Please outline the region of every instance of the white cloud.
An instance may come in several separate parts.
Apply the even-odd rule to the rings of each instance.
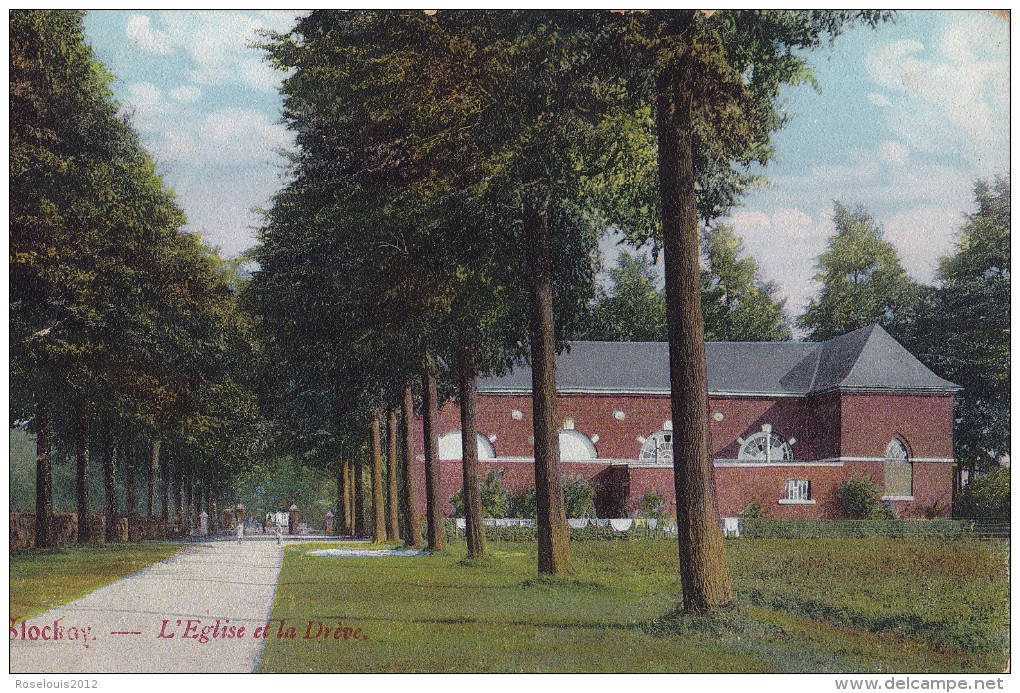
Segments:
[[[201,89],[191,85],[186,85],[174,89],[169,92],[169,96],[177,101],[186,102],[193,102],[198,100],[201,95]]]
[[[160,90],[154,84],[147,82],[130,83],[127,88],[129,93],[128,103],[139,111],[150,111],[162,103],[162,98]]]
[[[828,164],[812,167],[811,172],[812,176],[820,182],[828,184],[861,184],[875,179],[880,172],[880,167],[872,158],[852,165]]]
[[[878,150],[880,158],[887,163],[898,165],[902,165],[906,164],[909,158],[909,152],[907,147],[898,142],[888,141],[884,141],[879,146]]]
[[[205,150],[212,156],[235,162],[267,161],[275,158],[275,153],[278,149],[293,146],[293,136],[283,125],[271,122],[266,113],[250,110],[229,108],[218,110],[206,116],[199,129],[199,137]]]
[[[885,110],[888,125],[895,134],[921,151],[939,153],[955,153],[986,170],[1002,168],[1008,163],[1009,69],[1008,51],[1002,50],[1003,41],[996,42],[996,38],[1008,36],[1008,27],[999,20],[974,13],[955,12],[947,14],[950,22],[930,46],[907,39],[878,44],[867,57],[867,70],[873,81],[890,93],[890,108]]]
[[[251,46],[262,38],[261,32],[268,30],[284,31],[291,27],[297,12],[181,11],[163,11],[158,16],[171,42],[184,50],[191,60],[187,74],[194,83],[204,85],[239,83],[264,91],[271,91],[277,88],[284,76],[264,60],[264,54]]]
[[[873,104],[877,106],[884,107],[889,106],[891,102],[890,102],[888,98],[883,95],[876,93],[869,93],[867,96],[868,100]]]
[[[834,232],[831,209],[824,209],[815,218],[798,208],[782,208],[770,214],[757,210],[747,209],[734,213],[729,220],[738,236],[742,238],[746,251],[757,260],[763,278],[776,281],[780,295],[787,299],[787,312],[792,317],[801,314],[809,298],[816,294],[818,287],[813,278],[817,258],[825,251],[827,238]]]
[[[167,55],[174,51],[169,37],[166,32],[152,30],[151,19],[146,15],[131,15],[128,19],[126,26],[126,33],[129,40],[143,50],[152,53]]]
[[[928,283],[934,279],[940,258],[952,253],[955,237],[965,219],[962,209],[931,206],[920,206],[897,213],[883,222],[884,238],[896,248],[905,270],[917,280]]]

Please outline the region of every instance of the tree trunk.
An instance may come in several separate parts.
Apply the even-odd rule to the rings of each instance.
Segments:
[[[125,489],[125,503],[126,501],[125,515],[130,518],[135,516],[136,512],[135,483],[136,462],[134,456],[135,450],[127,449],[126,460]],[[125,451],[125,447],[122,445],[120,450]]]
[[[336,480],[337,484],[336,517],[337,534],[346,535],[352,534],[351,519],[351,514],[349,506],[349,462],[344,458],[337,461],[337,476]]]
[[[162,466],[163,488],[163,494],[161,512],[164,525],[168,525],[170,521],[170,508],[172,504],[172,491],[173,485],[172,481],[171,466],[167,455],[163,455]]]
[[[193,490],[193,484],[190,472],[185,474],[184,485],[184,502],[181,511],[182,526],[185,534],[189,534],[192,528],[191,521],[191,513]]]
[[[176,519],[178,523],[180,532],[186,533],[187,522],[186,513],[188,491],[187,472],[182,468],[178,470],[178,477],[179,481],[178,486]]]
[[[355,534],[359,536],[364,536],[367,534],[365,526],[364,494],[363,465],[363,454],[360,450],[355,457],[354,466],[352,471],[354,478],[354,502],[353,506],[354,510],[354,520]]]
[[[208,528],[210,533],[216,532],[217,527],[216,519],[217,513],[217,501],[215,487],[211,486],[209,489],[207,498]]]
[[[49,407],[48,402],[42,402],[37,405],[35,426],[36,434],[36,491],[35,544],[36,548],[46,548],[52,545],[52,478],[50,454]]]
[[[111,542],[117,540],[117,534],[115,525],[117,517],[115,449],[115,439],[111,432],[106,432],[103,437],[103,460],[104,494],[105,540]]]
[[[405,545],[412,547],[421,547],[420,521],[416,509],[414,485],[413,406],[411,387],[409,383],[405,383],[403,390],[402,405],[402,420],[403,464],[404,480],[403,511],[406,525],[405,538]]]
[[[193,516],[193,526],[197,533],[201,527],[200,522],[200,516],[202,509],[203,491],[203,485],[197,479],[194,483],[193,502],[194,503],[192,512]]]
[[[397,470],[397,418],[395,406],[391,406],[388,410],[387,427],[387,521],[386,527],[389,538],[396,540],[400,538],[399,526]],[[404,537],[408,536],[405,530]]]
[[[482,557],[485,551],[485,534],[483,522],[478,474],[478,451],[476,429],[476,371],[474,355],[469,348],[462,348],[458,356],[459,391],[461,419],[463,490],[468,557]]]
[[[380,423],[378,414],[373,414],[370,421],[371,471],[372,502],[373,516],[373,539],[375,543],[385,542],[387,538],[386,534],[384,500],[383,496],[382,459],[380,435]]]
[[[435,418],[438,407],[438,399],[435,366],[430,356],[426,355],[423,361],[421,380],[423,393],[423,435],[426,494],[427,540],[429,550],[435,552],[446,551],[446,539],[444,523],[443,503],[440,497],[441,489],[439,462],[437,458],[438,450],[438,435],[435,424]]]
[[[552,278],[550,259],[550,239],[546,216],[529,200],[525,203],[524,222],[528,253],[527,265],[530,306],[530,331],[532,366],[533,420],[537,517],[538,561],[539,573],[552,575],[570,571],[569,539],[559,467],[559,429],[557,418]]]
[[[156,519],[155,507],[156,487],[159,469],[160,449],[161,443],[158,439],[152,442],[148,480],[147,508],[149,518]]]
[[[75,451],[76,459],[76,490],[77,512],[77,544],[85,544],[88,536],[88,520],[89,500],[88,469],[89,464],[88,453],[88,426],[87,419],[80,414],[76,423]]]
[[[701,296],[698,226],[692,147],[693,66],[691,59],[682,57],[662,71],[657,80],[658,155],[664,243],[665,283],[669,341],[675,489],[679,540],[679,554],[684,608],[686,612],[701,612],[728,603],[732,598],[715,500],[714,471],[709,455],[707,412],[708,403]]]

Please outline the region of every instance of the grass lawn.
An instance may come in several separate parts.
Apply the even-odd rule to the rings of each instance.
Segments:
[[[80,597],[174,554],[182,549],[180,544],[161,542],[140,542],[99,545],[58,547],[49,549],[31,549],[10,552],[10,610],[9,614],[23,620]]]
[[[760,672],[781,671],[896,672],[1003,671],[1007,660],[1009,596],[1004,543],[897,539],[727,540],[727,556],[737,601],[709,617],[687,617],[674,613],[678,592],[676,543],[666,540],[579,542],[571,544],[574,572],[566,578],[537,579],[534,543],[490,543],[487,558],[469,564],[464,543],[456,541],[446,555],[402,558],[318,558],[288,546],[272,616],[296,627],[295,639],[269,637],[261,668],[267,672],[442,671],[569,671]],[[304,639],[310,620],[335,628],[339,619],[346,627],[361,628],[362,639]]]

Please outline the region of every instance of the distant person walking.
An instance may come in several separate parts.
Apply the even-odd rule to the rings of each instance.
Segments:
[[[279,546],[282,542],[282,527],[280,523],[276,521],[275,526],[275,530],[277,543]]]
[[[237,524],[236,530],[237,542],[241,544],[244,533],[244,524],[240,520]]]

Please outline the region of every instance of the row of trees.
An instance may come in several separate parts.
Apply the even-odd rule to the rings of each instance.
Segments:
[[[370,450],[373,489],[382,486],[378,420],[398,407],[407,432],[414,397],[423,409],[429,544],[436,550],[441,534],[433,417],[439,394],[460,399],[462,439],[474,441],[474,383],[479,373],[501,374],[520,356],[532,363],[539,572],[556,573],[569,569],[569,551],[558,457],[554,351],[575,329],[595,291],[597,238],[610,224],[638,245],[649,241],[665,255],[666,323],[670,344],[675,448],[680,560],[685,608],[697,612],[729,601],[730,592],[714,508],[712,469],[708,462],[702,292],[719,289],[700,270],[699,227],[726,212],[753,181],[747,167],[771,158],[770,135],[785,119],[774,103],[780,85],[812,79],[799,49],[815,47],[853,22],[877,23],[882,13],[745,11],[741,12],[316,12],[300,20],[292,32],[267,38],[265,47],[276,66],[291,73],[283,85],[285,119],[298,135],[292,182],[275,198],[253,256],[261,267],[245,293],[266,341],[263,394],[292,449],[340,469]],[[476,453],[469,443],[462,454],[469,555],[485,552]],[[405,468],[405,514],[413,527],[412,478]],[[375,509],[375,536],[381,536],[382,514]],[[726,289],[713,302],[725,307]]]
[[[150,516],[161,500],[165,520],[172,505],[183,513],[201,496],[209,497],[259,446],[261,438],[254,398],[243,386],[240,375],[252,352],[249,320],[236,308],[234,267],[180,229],[186,220],[126,118],[120,116],[108,85],[112,78],[94,58],[84,39],[80,11],[12,11],[10,19],[10,232],[11,426],[25,426],[36,435],[36,544],[47,547],[52,539],[51,449],[74,451],[79,541],[88,536],[90,457],[101,457],[108,533],[116,515],[138,513],[137,481],[145,483]],[[126,461],[126,508],[117,508],[116,456]],[[157,497],[157,477],[164,479],[162,498]]]

